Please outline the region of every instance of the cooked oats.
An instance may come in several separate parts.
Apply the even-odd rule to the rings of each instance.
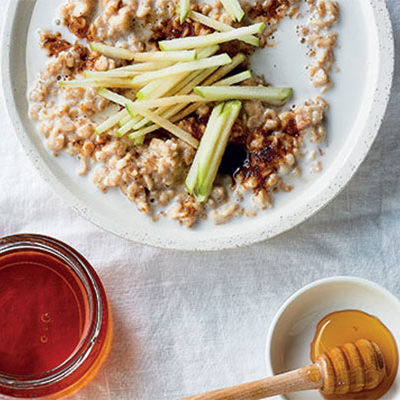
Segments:
[[[169,217],[188,227],[192,227],[200,220],[209,216],[218,224],[225,223],[234,217],[242,215],[255,216],[259,210],[271,208],[274,203],[274,193],[292,191],[292,185],[286,182],[286,177],[301,175],[300,162],[304,154],[303,149],[305,141],[321,143],[325,136],[324,118],[328,105],[321,97],[308,100],[289,110],[268,106],[260,101],[243,101],[242,111],[231,132],[230,144],[240,147],[247,156],[238,164],[233,176],[219,174],[206,205],[200,204],[184,189],[184,181],[196,151],[186,143],[162,130],[149,134],[142,145],[134,145],[130,139],[117,136],[114,128],[100,136],[95,133],[95,127],[113,112],[117,112],[120,108],[97,94],[96,88],[60,87],[59,81],[80,78],[85,70],[106,71],[126,65],[126,61],[116,60],[88,50],[87,42],[96,41],[137,51],[155,51],[158,40],[212,33],[212,29],[190,20],[181,25],[176,14],[177,3],[165,0],[67,0],[60,10],[60,21],[80,40],[73,44],[68,42],[57,32],[40,32],[40,43],[51,59],[42,71],[29,95],[29,117],[37,122],[50,150],[56,154],[63,150],[79,159],[78,175],[86,175],[92,170],[92,180],[102,192],[116,187],[141,211],[156,220],[160,217]],[[338,37],[331,29],[339,18],[339,4],[330,0],[307,0],[310,16],[307,26],[302,27],[301,32],[314,56],[309,70],[314,85],[327,89],[331,84],[330,73],[334,64],[334,50]],[[267,28],[261,36],[261,47],[269,46],[271,37],[284,17],[299,17],[299,0],[267,0],[241,4],[247,13],[243,24],[259,21],[267,21]],[[202,138],[212,106],[204,103],[177,124],[198,139]],[[214,5],[203,3],[193,4],[195,10],[232,26],[238,26],[225,11],[219,0]],[[255,49],[243,42],[233,41],[220,47],[232,56],[242,51],[249,55]],[[315,173],[323,167],[315,152],[308,156]],[[263,77],[254,76],[241,85],[267,85]],[[242,202],[248,192],[253,206],[247,210]],[[130,99],[134,94],[128,90],[118,90]]]

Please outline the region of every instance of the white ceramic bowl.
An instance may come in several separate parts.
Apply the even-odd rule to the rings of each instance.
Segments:
[[[385,324],[395,337],[396,342],[400,344],[400,301],[384,288],[370,281],[354,277],[335,277],[317,281],[310,284],[301,289],[289,298],[281,307],[271,324],[267,339],[266,350],[266,362],[268,375],[273,375],[298,368],[311,363],[310,358],[310,345],[313,339],[316,327],[319,321],[328,314],[335,311],[349,309],[357,309],[377,317]],[[290,394],[286,396],[278,396],[283,400],[318,400],[323,399],[317,390]],[[400,398],[399,371],[391,390],[382,398],[388,400],[396,400]]]
[[[389,97],[393,73],[393,40],[390,19],[384,0],[339,0],[342,12],[340,23],[334,28],[340,33],[339,46],[336,52],[337,62],[340,72],[334,73],[335,88],[324,96],[331,105],[328,117],[328,137],[329,145],[325,150],[322,173],[302,177],[295,181],[295,190],[277,197],[274,208],[261,213],[255,218],[239,217],[224,225],[215,226],[212,221],[202,222],[197,228],[190,230],[180,226],[176,221],[161,220],[154,224],[150,218],[139,213],[134,205],[117,191],[110,191],[105,195],[96,188],[89,178],[76,177],[77,161],[62,153],[57,159],[48,151],[42,137],[28,117],[27,91],[44,60],[43,52],[38,48],[37,29],[54,29],[55,10],[62,0],[9,0],[2,45],[2,76],[6,104],[17,134],[26,152],[43,177],[59,195],[84,217],[100,227],[134,241],[159,247],[189,250],[213,250],[242,246],[270,238],[291,228],[305,220],[329,202],[345,186],[365,157],[379,129]],[[294,87],[296,95],[293,100],[296,104],[307,99],[321,94],[309,82],[305,68],[307,61],[306,48],[301,46],[295,32],[295,25],[302,21],[286,19],[277,34],[279,45],[259,52],[254,56],[252,65],[258,73],[262,73],[274,84]]]

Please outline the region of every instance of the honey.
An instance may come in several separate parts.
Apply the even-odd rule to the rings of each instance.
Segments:
[[[344,310],[329,314],[322,319],[317,326],[315,336],[311,346],[311,358],[314,363],[319,355],[335,347],[351,342],[353,343],[360,339],[367,339],[376,343],[380,348],[384,356],[386,365],[386,375],[383,381],[376,389],[343,395],[324,395],[325,398],[338,400],[342,399],[351,400],[365,399],[363,400],[378,400],[389,390],[393,383],[397,374],[398,366],[398,349],[394,338],[392,334],[384,324],[377,318],[364,312],[356,310]]]
[[[54,239],[35,235],[20,235],[1,239],[0,241],[0,394],[14,397],[59,399],[71,395],[90,381],[104,362],[110,350],[112,334],[112,324],[109,306],[104,289],[96,273],[83,257],[70,247]]]

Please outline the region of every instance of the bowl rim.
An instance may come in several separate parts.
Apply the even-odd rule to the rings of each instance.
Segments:
[[[100,228],[123,238],[139,243],[166,249],[198,251],[213,251],[241,247],[264,241],[285,232],[303,222],[323,208],[340,193],[353,176],[365,158],[377,135],[389,102],[394,72],[394,46],[393,31],[386,0],[368,0],[375,17],[378,34],[379,60],[377,66],[377,86],[372,98],[372,104],[368,118],[364,123],[363,130],[365,132],[345,155],[345,160],[330,177],[329,183],[321,185],[321,189],[303,204],[293,208],[287,215],[279,215],[275,224],[254,224],[254,228],[248,229],[245,234],[239,229],[231,229],[229,233],[216,239],[207,237],[197,240],[185,237],[184,231],[178,234],[173,233],[169,235],[154,229],[151,235],[140,230],[128,231],[91,208],[77,195],[60,182],[42,157],[38,157],[36,148],[25,128],[20,114],[17,109],[12,80],[13,71],[10,65],[14,26],[18,9],[24,0],[9,0],[7,14],[3,30],[1,47],[2,61],[1,66],[4,97],[9,116],[18,138],[26,154],[43,179],[53,190],[56,194],[81,216]]]
[[[267,333],[264,358],[268,375],[272,376],[274,374],[271,357],[271,349],[272,341],[276,328],[284,313],[290,305],[294,304],[299,298],[309,291],[321,286],[339,283],[347,283],[356,285],[360,285],[364,287],[370,288],[378,292],[386,298],[395,303],[400,307],[400,299],[384,287],[377,283],[367,279],[354,276],[348,276],[344,275],[342,276],[334,276],[316,280],[302,287],[287,298],[285,302],[279,308],[271,322]],[[287,400],[287,397],[283,395],[276,396],[281,400]]]

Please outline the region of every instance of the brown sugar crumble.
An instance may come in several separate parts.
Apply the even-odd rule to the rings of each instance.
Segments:
[[[71,43],[63,39],[60,33],[58,32],[54,34],[47,32],[40,32],[40,46],[47,51],[48,57],[56,57],[61,53],[59,52],[65,51],[72,47]]]

